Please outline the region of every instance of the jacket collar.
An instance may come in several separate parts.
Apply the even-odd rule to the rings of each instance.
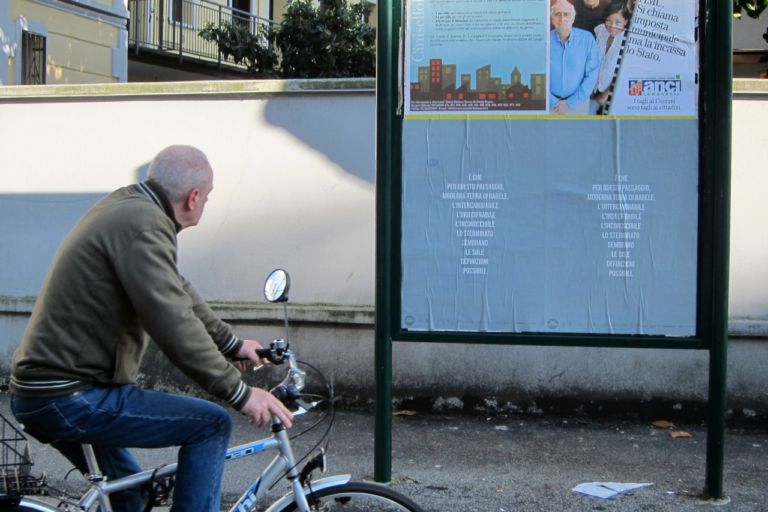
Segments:
[[[177,233],[181,231],[182,227],[177,221],[175,217],[175,213],[171,203],[167,195],[159,184],[151,179],[139,183],[138,185],[144,194],[148,196],[153,202],[163,209],[167,216],[171,219],[175,226]]]

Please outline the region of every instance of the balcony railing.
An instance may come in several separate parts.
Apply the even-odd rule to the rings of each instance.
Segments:
[[[205,41],[198,32],[210,24],[218,26],[226,23],[247,25],[251,33],[257,35],[262,34],[275,22],[246,12],[205,0],[128,0],[128,6],[130,14],[129,35],[129,45],[137,55],[143,50],[171,54],[178,57],[179,62],[191,57],[199,60],[236,65],[230,58],[228,62],[222,57],[215,42]],[[236,66],[245,68],[244,64]]]

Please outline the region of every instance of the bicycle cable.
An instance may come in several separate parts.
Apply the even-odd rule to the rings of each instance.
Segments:
[[[301,464],[327,439],[324,449],[327,454],[327,449],[330,444],[329,435],[335,419],[335,403],[332,386],[329,386],[327,380],[322,372],[317,368],[306,362],[297,360],[297,363],[312,369],[319,375],[325,388],[329,395],[328,399],[330,410],[312,425],[296,435],[289,437],[290,441],[297,438],[316,428],[322,422],[329,418],[327,427],[316,443],[312,447],[278,478],[275,481],[267,490],[273,489],[275,485]],[[323,398],[323,395],[303,394],[301,396],[313,396]]]

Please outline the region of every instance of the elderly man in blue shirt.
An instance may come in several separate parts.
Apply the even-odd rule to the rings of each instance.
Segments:
[[[588,114],[590,97],[596,85],[600,64],[600,58],[595,39],[588,31],[572,27],[575,20],[575,8],[568,0],[556,0],[551,7],[551,20],[553,27],[550,34],[550,109],[553,114]]]

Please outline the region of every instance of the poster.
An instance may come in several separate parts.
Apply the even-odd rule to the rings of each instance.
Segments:
[[[458,0],[412,0],[407,3],[405,101],[402,154],[401,329],[412,331],[445,331],[695,336],[697,322],[699,139],[695,16],[699,9],[695,0],[638,0],[606,15],[586,16],[584,5],[562,0],[491,0],[505,26],[520,27],[526,37],[479,37],[477,43],[497,45],[484,53],[462,49],[472,38],[463,32],[455,43],[440,21],[456,9],[461,20],[475,19],[484,27],[489,18],[467,16],[485,2]],[[490,62],[492,70],[501,69],[504,58],[485,59],[486,55],[514,54],[523,40],[533,44],[531,52],[541,62],[525,64],[526,73],[541,74],[547,87],[543,104],[452,98],[462,83],[443,71],[447,64],[479,70]],[[614,59],[600,95],[600,54],[613,27]],[[424,96],[424,84],[439,83],[441,98]],[[580,44],[569,38],[558,51],[561,32],[582,37]],[[437,68],[422,69],[424,61],[441,61]],[[599,0],[603,14],[616,5]],[[474,73],[470,89],[476,88],[482,74]],[[429,70],[442,69],[432,82]],[[509,91],[503,78],[498,93]],[[567,53],[577,47],[585,51],[576,55]]]
[[[405,2],[406,18],[404,94],[406,115],[452,115],[464,113],[484,113],[500,115],[569,114],[684,116],[697,115],[698,94],[696,30],[698,6],[696,1],[664,0],[629,0],[625,3],[604,0],[410,0]],[[558,103],[566,100],[569,106],[561,108]]]
[[[697,115],[698,95],[697,43],[695,39],[698,9],[697,2],[674,0],[638,0],[634,9],[629,26],[624,35],[624,50],[616,69],[616,74],[611,102],[605,113],[615,115],[677,116]]]
[[[406,70],[406,108],[408,113],[436,113],[449,114],[463,112],[527,113],[546,113],[547,36],[542,29],[548,22],[548,7],[546,1],[498,0],[477,1],[435,0],[412,0],[406,4],[408,36],[406,40],[407,65]]]

